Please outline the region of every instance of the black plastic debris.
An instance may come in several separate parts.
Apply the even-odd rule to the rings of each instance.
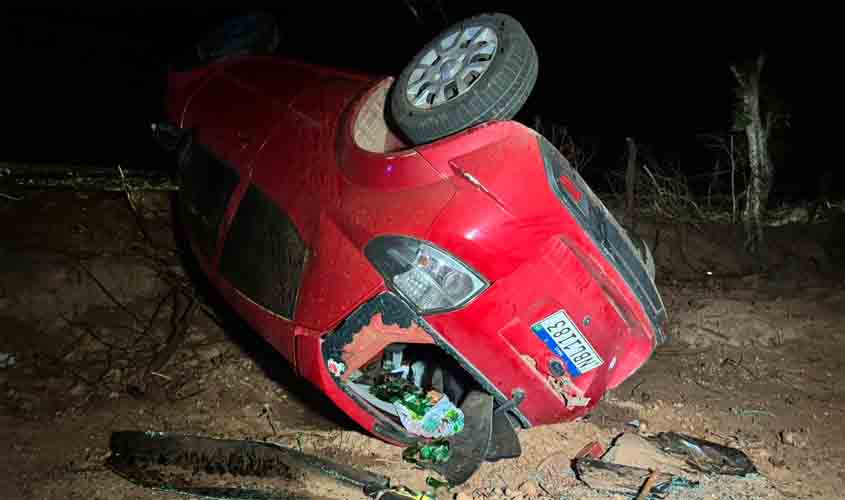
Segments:
[[[330,461],[270,442],[215,438],[171,433],[136,431],[113,432],[110,441],[111,455],[105,463],[112,471],[139,486],[211,499],[230,500],[296,500],[312,498],[307,493],[307,474],[314,473],[331,477],[338,482],[362,491],[365,495],[384,500],[406,499],[410,498],[425,499],[430,497],[401,487],[392,486],[388,477]]]
[[[507,459],[518,458],[522,452],[521,444],[518,436],[513,426],[510,422],[505,412],[499,411],[495,411],[493,417],[491,441],[486,458],[487,462],[496,462],[503,459]]]
[[[451,486],[456,486],[464,483],[474,474],[486,459],[488,455],[492,436],[493,418],[493,397],[486,392],[478,391],[470,391],[460,408],[466,416],[464,429],[459,433],[449,437],[448,440],[451,456],[447,462],[430,467],[441,474]]]
[[[680,488],[693,488],[699,486],[700,474],[744,476],[757,473],[757,469],[747,455],[740,450],[675,432],[663,432],[646,436],[638,433],[623,433],[615,438],[611,447],[606,451],[597,442],[590,443],[576,457],[573,464],[577,477],[589,487],[604,492],[654,500],[665,498],[673,491]]]
[[[582,458],[575,461],[575,470],[578,478],[591,488],[611,494],[624,495],[633,497],[639,495],[652,475],[657,475],[651,484],[647,499],[659,499],[666,498],[668,494],[680,488],[689,488],[698,486],[698,482],[665,473],[651,471],[647,469],[618,464],[590,458]]]
[[[663,452],[684,458],[687,464],[704,473],[742,476],[759,473],[757,469],[748,456],[740,450],[675,432],[661,432],[647,438]]]

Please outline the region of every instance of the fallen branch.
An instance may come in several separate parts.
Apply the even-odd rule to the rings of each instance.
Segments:
[[[95,283],[100,289],[115,305],[128,314],[138,323],[143,323],[139,315],[130,309],[117,299],[113,293],[96,277],[96,275],[83,264],[81,260],[77,260],[77,264]]]
[[[178,191],[178,185],[171,172],[161,170],[117,169],[113,167],[11,163],[0,163],[0,186],[29,189],[49,189],[83,191]]]
[[[138,211],[132,195],[132,191],[129,186],[124,169],[118,164],[117,169],[120,175],[121,183],[129,205],[140,231],[148,243],[155,249],[156,246],[146,229],[139,211]]]
[[[195,310],[197,306],[197,302],[194,298],[178,319],[174,319],[179,313],[175,304],[173,312],[174,318],[172,331],[170,337],[164,347],[156,353],[148,366],[145,378],[149,379],[150,376],[164,367],[183,342],[185,337]]]

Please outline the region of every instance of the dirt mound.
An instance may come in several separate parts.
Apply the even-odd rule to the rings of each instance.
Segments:
[[[754,303],[737,299],[713,297],[694,300],[688,309],[678,312],[674,319],[675,326],[671,331],[676,340],[687,343],[694,347],[709,347],[715,343],[737,346],[773,346],[782,345],[786,341],[798,338],[809,321],[791,316],[789,305],[778,301],[763,303]]]

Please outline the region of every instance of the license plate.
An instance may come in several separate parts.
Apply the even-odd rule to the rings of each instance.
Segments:
[[[565,362],[572,377],[577,377],[602,365],[603,361],[584,335],[578,329],[575,324],[564,310],[560,310],[533,325],[532,330],[549,348]]]

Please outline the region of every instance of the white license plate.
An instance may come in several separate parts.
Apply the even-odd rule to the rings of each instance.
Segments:
[[[559,310],[550,316],[534,324],[532,330],[548,347],[554,353],[564,360],[572,378],[577,377],[602,365],[603,361],[584,335],[578,329],[575,324],[564,310]]]

